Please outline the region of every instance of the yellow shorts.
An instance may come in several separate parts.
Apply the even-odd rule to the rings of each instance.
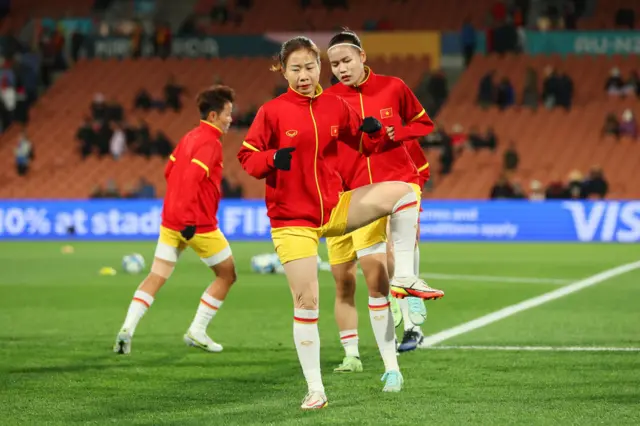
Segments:
[[[192,248],[197,255],[201,258],[203,262],[209,266],[215,266],[230,257],[232,253],[229,244],[224,235],[219,229],[211,232],[195,234],[193,238],[187,241],[181,236],[180,232],[161,226],[155,257],[171,262],[175,263],[183,250],[187,247]]]
[[[352,261],[357,258],[357,251],[362,250],[387,241],[387,236],[386,229],[389,216],[379,219],[346,235],[331,238],[327,238],[327,245],[330,265],[336,265]],[[414,184],[410,184],[417,196],[419,201],[421,198],[421,190],[419,186]]]
[[[346,229],[349,207],[352,193],[348,191],[341,194],[337,205],[332,209],[330,219],[325,225],[319,228],[305,227],[292,227],[276,228],[271,230],[272,238],[276,251],[282,264],[304,258],[317,256],[318,250],[319,239],[324,236],[338,236],[343,235]]]

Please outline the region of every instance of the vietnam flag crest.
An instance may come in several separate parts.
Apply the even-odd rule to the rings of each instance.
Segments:
[[[337,126],[331,126],[330,130],[331,132],[331,136],[333,137],[337,137],[339,133],[339,126],[335,125]]]
[[[393,116],[393,112],[392,108],[383,108],[385,109],[381,109],[380,112],[381,118],[385,119],[394,117]]]

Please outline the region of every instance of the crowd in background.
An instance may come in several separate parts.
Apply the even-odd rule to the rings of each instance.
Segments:
[[[536,70],[530,67],[526,70],[524,87],[519,97],[506,73],[498,79],[496,70],[491,70],[485,74],[479,82],[477,98],[478,105],[482,107],[496,106],[502,110],[517,105],[528,107],[534,110],[541,104],[548,109],[552,109],[556,107],[561,107],[567,110],[571,109],[574,92],[574,82],[570,75],[551,66],[547,66],[544,71],[544,78],[541,91]]]

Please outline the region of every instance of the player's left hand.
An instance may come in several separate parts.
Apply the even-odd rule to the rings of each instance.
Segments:
[[[180,231],[180,233],[184,239],[188,241],[189,240],[194,237],[194,236],[196,232],[196,226],[192,225],[187,225],[184,229]]]
[[[395,130],[394,126],[390,126],[386,127],[386,132],[390,140],[393,141],[395,140]]]

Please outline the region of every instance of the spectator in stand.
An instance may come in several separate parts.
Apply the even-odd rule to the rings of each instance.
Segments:
[[[193,13],[189,15],[182,23],[179,28],[178,32],[178,36],[187,37],[198,36],[198,30],[196,22],[196,15],[197,14]]]
[[[485,145],[485,141],[481,134],[480,134],[479,130],[477,126],[471,126],[468,133],[468,142],[473,149],[478,149],[484,146]]]
[[[176,112],[180,112],[182,107],[182,103],[181,98],[182,94],[186,92],[184,88],[176,83],[175,75],[170,75],[167,83],[164,88],[164,92],[165,102],[168,107],[172,109]]]
[[[619,126],[620,132],[620,136],[625,137],[625,136],[634,139],[638,139],[638,125],[634,115],[631,109],[625,109],[622,115],[622,119]]]
[[[154,42],[156,55],[164,59],[165,59],[171,55],[172,38],[171,33],[171,29],[170,24],[165,22],[158,24],[155,31],[155,35]]]
[[[106,184],[105,187],[104,191],[102,193],[102,198],[109,198],[114,199],[121,198],[121,196],[120,192],[116,183],[113,179],[109,179]]]
[[[2,110],[2,130],[4,131],[10,126],[14,119],[17,100],[17,93],[10,80],[10,77],[8,73],[3,73],[0,79],[0,98],[4,107]]]
[[[566,1],[563,6],[563,13],[564,29],[569,30],[577,30],[577,23],[578,17],[574,3],[571,1]]]
[[[583,177],[582,173],[578,170],[574,170],[569,174],[568,183],[566,189],[564,199],[584,199],[583,181]]]
[[[103,93],[97,93],[94,95],[94,99],[91,105],[92,118],[96,121],[102,123],[107,122],[107,107]]]
[[[104,197],[104,191],[101,185],[98,185],[94,186],[89,196],[90,199],[100,199]]]
[[[25,87],[22,83],[22,78],[18,78],[18,83],[16,89],[16,104],[14,113],[14,117],[15,121],[23,125],[27,124],[29,120],[29,105],[28,98]]]
[[[516,149],[515,142],[511,141],[508,148],[504,153],[503,166],[504,170],[509,171],[513,171],[517,169],[519,162],[519,155]]]
[[[635,10],[632,8],[621,8],[616,11],[614,24],[617,29],[629,29],[631,30],[635,28]]]
[[[145,155],[148,157],[151,156],[151,139],[149,127],[143,118],[138,118],[138,125],[135,129],[135,141],[134,145],[138,154]]]
[[[142,88],[137,92],[134,102],[134,109],[140,109],[144,111],[149,111],[152,107],[153,101],[150,94],[146,89]]]
[[[640,97],[640,77],[637,71],[634,70],[630,71],[628,80],[625,84],[624,91],[625,95],[629,96],[633,96]]]
[[[610,75],[605,84],[605,89],[610,96],[620,96],[624,94],[625,83],[622,78],[620,74],[620,70],[616,67],[615,67],[610,70]]]
[[[40,75],[42,80],[42,84],[48,88],[51,84],[53,71],[54,73],[57,52],[52,35],[48,29],[42,29],[39,44],[39,48],[41,55],[41,62]]]
[[[225,198],[243,198],[243,190],[241,185],[231,176],[224,176],[221,181],[222,195]]]
[[[514,198],[516,194],[513,187],[509,182],[506,175],[502,173],[493,187],[490,194],[490,198],[493,200],[506,199],[510,199]]]
[[[110,142],[112,134],[112,130],[106,122],[102,122],[94,121],[94,130],[96,133],[96,139],[98,150],[98,155],[101,157],[109,154],[110,150]]]
[[[503,110],[515,104],[515,93],[512,85],[510,81],[507,77],[503,77],[498,86],[496,92],[496,102],[499,108]]]
[[[605,117],[605,122],[602,129],[602,136],[613,136],[618,140],[620,136],[620,126],[615,114],[610,113]]]
[[[540,96],[538,86],[538,78],[537,73],[534,68],[528,67],[526,71],[525,80],[522,97],[522,105],[531,108],[535,111],[537,109]]]
[[[159,130],[156,135],[152,142],[151,155],[157,155],[164,159],[169,158],[173,150],[173,146],[169,139],[163,131]]]
[[[545,67],[545,78],[543,82],[543,91],[542,96],[544,104],[547,109],[552,109],[557,105],[560,82],[559,76],[556,70],[550,66]]]
[[[440,157],[441,167],[440,174],[444,175],[450,174],[454,160],[454,151],[452,142],[451,138],[447,136],[442,138],[442,148]]]
[[[228,0],[215,0],[215,4],[211,10],[210,17],[215,23],[224,25],[228,21],[229,15],[228,4],[227,6]]]
[[[448,96],[448,85],[447,80],[444,74],[440,69],[433,74],[429,80],[427,88],[427,92],[433,103],[433,109],[429,112],[431,117],[436,116],[442,106],[446,100]]]
[[[470,17],[467,17],[463,22],[461,33],[461,41],[465,68],[468,67],[475,53],[477,45],[477,38],[476,31],[471,22]]]
[[[20,139],[16,148],[15,147],[15,151],[16,171],[19,176],[23,176],[27,174],[31,163],[34,159],[34,152],[33,147],[24,130],[21,134]]]
[[[492,106],[495,102],[496,92],[496,88],[494,83],[494,79],[495,71],[491,70],[483,76],[484,77],[480,80],[478,92],[477,101],[480,106],[484,108]]]
[[[497,146],[498,142],[497,136],[493,127],[488,127],[486,132],[485,135],[485,146],[491,150],[495,150]]]
[[[560,73],[556,104],[561,107],[565,108],[567,110],[571,110],[574,88],[573,80],[566,72]]]
[[[532,180],[530,186],[530,190],[528,198],[531,201],[544,201],[546,198],[545,192],[542,185],[540,181],[536,180]]]
[[[549,183],[545,192],[545,199],[553,199],[557,200],[565,198],[566,191],[564,186],[562,182],[559,178],[554,178]]]
[[[451,142],[453,147],[456,151],[461,151],[467,143],[468,139],[466,134],[464,133],[464,129],[462,125],[458,123],[453,125],[450,135]]]
[[[83,124],[79,127],[76,133],[76,139],[80,144],[80,153],[83,159],[86,159],[93,151],[96,145],[95,136],[96,136],[93,127],[91,119],[89,116],[85,116]]]
[[[110,141],[110,152],[115,160],[119,160],[125,152],[126,148],[126,138],[125,133],[122,127],[119,123],[113,123],[113,129]]]
[[[601,199],[605,198],[608,191],[608,183],[604,176],[602,169],[598,165],[591,168],[588,178],[585,181],[583,185],[583,190],[585,198],[593,199],[591,198]]]
[[[115,122],[119,123],[123,121],[124,117],[123,107],[120,105],[115,97],[112,97],[106,105],[105,117],[108,122]]]
[[[145,177],[141,177],[139,181],[137,192],[137,197],[144,199],[156,199],[156,191],[154,186]]]

